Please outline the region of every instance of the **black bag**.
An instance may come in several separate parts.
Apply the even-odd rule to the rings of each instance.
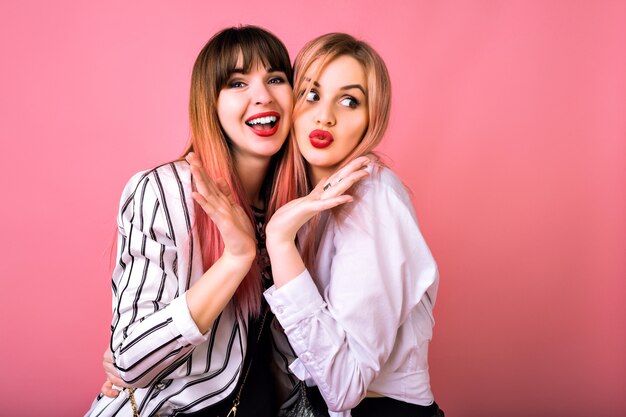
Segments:
[[[317,401],[311,401],[308,394],[306,384],[300,380],[294,388],[288,399],[281,407],[278,412],[277,417],[329,417],[328,411],[322,399],[322,405]]]

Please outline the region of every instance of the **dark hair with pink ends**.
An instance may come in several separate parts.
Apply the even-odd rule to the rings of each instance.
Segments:
[[[190,129],[191,133],[190,142],[184,154],[194,151],[199,157],[208,174],[213,178],[224,178],[228,183],[235,199],[244,209],[254,223],[254,218],[250,205],[234,167],[230,141],[223,131],[217,115],[217,102],[220,91],[226,84],[237,64],[240,55],[243,59],[243,70],[247,72],[256,64],[261,64],[266,68],[284,72],[292,85],[292,70],[288,53],[283,43],[273,34],[261,28],[253,26],[242,26],[224,29],[212,37],[203,48],[196,59],[192,72],[189,105]],[[265,200],[266,216],[270,217],[276,209],[296,197],[293,175],[278,175],[284,170],[285,161],[292,158],[290,148],[292,144],[287,139],[282,148],[272,159],[261,192]],[[202,249],[204,268],[209,268],[223,253],[223,241],[217,228],[197,203],[195,207],[196,218],[195,227],[199,235]],[[255,264],[237,289],[234,298],[238,311],[244,313],[259,314],[261,305],[262,287],[258,269]]]

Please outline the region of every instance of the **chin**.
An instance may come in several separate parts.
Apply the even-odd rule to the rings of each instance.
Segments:
[[[261,148],[257,149],[257,153],[260,155],[268,157],[272,157],[273,156],[279,152],[281,148],[283,143],[279,143],[273,144],[270,146],[265,146]]]
[[[303,156],[309,165],[313,167],[326,168],[331,165],[327,158],[312,154],[308,154],[303,153]]]

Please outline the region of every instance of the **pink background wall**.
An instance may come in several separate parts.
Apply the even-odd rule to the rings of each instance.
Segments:
[[[80,416],[88,407],[102,383],[101,354],[107,342],[110,311],[109,266],[115,214],[121,189],[131,174],[179,155],[188,137],[186,106],[191,65],[203,43],[219,28],[240,23],[255,23],[276,32],[294,55],[307,39],[329,31],[347,31],[373,43],[387,61],[394,82],[394,113],[384,153],[414,192],[420,222],[442,271],[431,363],[435,396],[450,416],[626,416],[626,3],[622,1],[534,1],[492,2],[320,0],[295,9],[295,1],[257,3],[231,0],[225,2],[183,1],[36,2],[27,0],[0,4],[0,133],[2,140],[0,159],[2,292],[0,296],[0,415]]]

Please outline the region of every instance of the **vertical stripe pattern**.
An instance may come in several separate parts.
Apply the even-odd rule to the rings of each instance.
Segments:
[[[190,171],[187,162],[177,161],[137,174],[127,183],[121,199],[118,220],[119,233],[116,265],[112,278],[113,309],[111,346],[117,366],[123,379],[142,388],[136,389],[135,397],[142,416],[164,416],[199,410],[217,402],[230,394],[236,385],[246,348],[245,321],[236,315],[233,305],[229,304],[206,335],[200,335],[184,303],[185,292],[203,273],[199,241],[193,229],[194,217]],[[127,394],[124,390],[116,399],[98,396],[86,416],[133,416]]]

